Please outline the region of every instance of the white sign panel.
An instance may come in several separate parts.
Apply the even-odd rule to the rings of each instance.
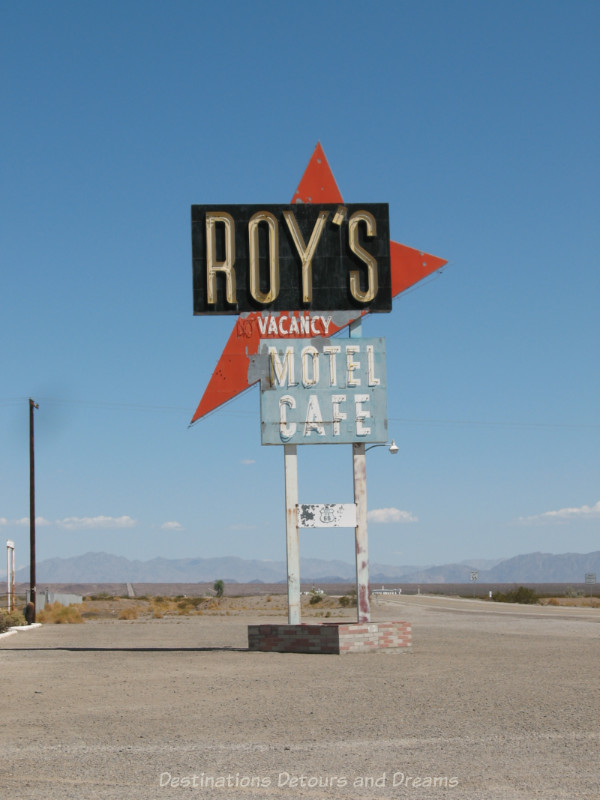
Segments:
[[[339,339],[315,339],[306,340],[261,339],[258,356],[253,359],[252,376],[261,379],[261,440],[264,445],[289,444],[316,444],[381,443],[387,441],[387,393],[384,340],[355,338]]]
[[[299,504],[297,507],[299,528],[318,528],[341,527],[356,527],[356,505],[352,503],[350,504]]]

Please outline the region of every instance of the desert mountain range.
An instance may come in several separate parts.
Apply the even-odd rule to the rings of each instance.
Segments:
[[[168,559],[156,558],[147,561],[133,560],[101,552],[90,552],[83,555],[39,561],[36,568],[37,580],[51,583],[96,582],[134,582],[138,583],[171,582],[175,583],[212,581],[219,578],[229,582],[247,583],[252,582],[277,583],[286,581],[286,566],[284,561],[250,560],[237,557]],[[587,554],[568,553],[557,555],[537,552],[518,556],[504,560],[487,560],[475,559],[458,563],[423,567],[414,565],[396,566],[370,562],[370,582],[443,583],[470,582],[472,570],[477,570],[479,583],[547,582],[563,582],[584,583],[586,573],[595,573],[600,577],[600,551]],[[330,583],[346,582],[355,578],[355,565],[337,560],[301,559],[301,573],[303,581],[317,580]],[[29,567],[17,570],[16,581],[29,581]]]

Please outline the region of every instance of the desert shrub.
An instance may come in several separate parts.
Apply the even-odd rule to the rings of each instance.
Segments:
[[[180,599],[177,604],[178,609],[183,610],[196,609],[203,603],[205,598],[201,596],[195,597],[189,597]]]
[[[324,595],[315,593],[311,595],[309,602],[311,605],[315,605],[321,603],[323,600],[323,596]]]
[[[133,606],[128,606],[120,611],[118,619],[123,620],[133,620],[137,619],[139,615],[139,611],[137,607]]]
[[[339,598],[339,604],[343,607],[356,607],[357,603],[357,594],[356,589],[351,589],[347,594]]]
[[[99,592],[101,593],[94,594],[89,596],[89,600],[94,601],[111,600],[115,599],[114,596],[106,592]]]
[[[581,590],[574,589],[573,587],[568,587],[565,591],[565,597],[572,598],[577,598],[585,596],[585,592]]]
[[[12,627],[25,625],[25,619],[22,613],[16,610],[9,612],[6,610],[0,610],[0,633],[6,632],[10,628]]]
[[[225,585],[223,580],[220,579],[215,581],[213,588],[215,592],[217,598],[220,598],[224,595]]]
[[[80,612],[83,619],[96,619],[101,618],[102,614],[101,610],[95,609],[91,609],[88,607],[84,607],[84,610]]]
[[[560,606],[560,603],[558,599],[554,597],[552,597],[548,599],[546,604],[552,606]]]
[[[502,602],[526,604],[536,604],[538,601],[537,593],[532,589],[524,586],[520,586],[516,589],[510,590],[504,593],[497,592],[494,596],[494,600],[498,602]]]
[[[148,610],[153,613],[154,618],[161,618],[165,615],[171,613],[172,611],[176,611],[176,606],[167,598],[160,597],[158,598],[154,598],[150,605],[148,606]]]
[[[37,614],[37,621],[48,624],[79,624],[84,622],[79,609],[73,604],[66,606],[57,601],[46,605],[44,609]]]

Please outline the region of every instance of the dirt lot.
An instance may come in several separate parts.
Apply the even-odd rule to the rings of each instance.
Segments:
[[[416,596],[383,598],[373,605],[373,620],[408,619],[413,623],[414,646],[411,653],[334,656],[248,653],[246,624],[281,619],[264,599],[224,613],[143,615],[134,620],[118,620],[117,615],[89,617],[83,625],[48,625],[0,639],[0,665],[3,682],[0,793],[1,800],[116,800],[193,797],[209,800],[255,800],[259,798],[317,798],[321,800],[387,798],[486,800],[598,798],[600,717],[600,613],[597,609],[495,605],[480,601]],[[355,611],[338,611],[351,620]]]

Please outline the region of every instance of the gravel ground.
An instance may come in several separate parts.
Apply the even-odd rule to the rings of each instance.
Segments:
[[[312,798],[321,800],[387,798],[486,800],[599,798],[600,693],[600,614],[599,610],[503,606],[478,601],[420,597],[380,599],[373,607],[373,620],[408,619],[414,624],[412,653],[333,656],[247,652],[247,624],[275,620],[254,609],[244,616],[182,617],[128,621],[96,620],[80,625],[48,625],[0,639],[0,668],[5,683],[2,704],[3,733],[0,766],[0,800],[116,800],[191,797],[207,800],[238,800]]]

